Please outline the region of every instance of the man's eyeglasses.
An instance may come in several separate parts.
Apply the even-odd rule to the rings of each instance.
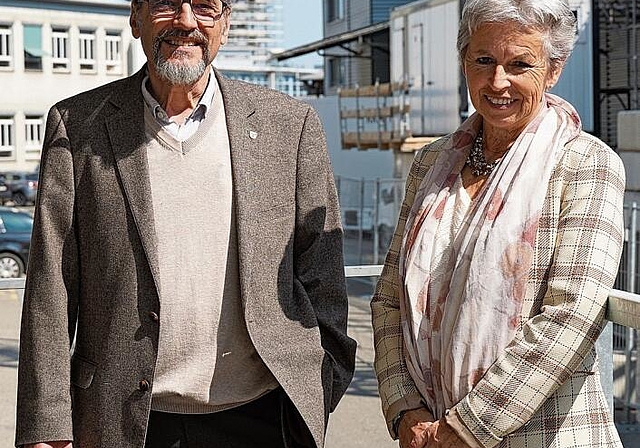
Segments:
[[[205,26],[213,26],[215,22],[221,18],[225,10],[229,7],[228,3],[222,0],[142,0],[148,2],[150,15],[155,18],[165,19],[174,18],[180,13],[183,3],[189,3],[191,7],[193,14],[198,22]]]

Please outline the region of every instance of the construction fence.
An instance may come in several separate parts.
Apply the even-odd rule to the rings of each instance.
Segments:
[[[394,230],[404,194],[404,179],[360,179],[337,176],[336,181],[341,207],[342,222],[345,232],[344,249],[346,266],[382,264]],[[633,426],[633,431],[640,431],[640,365],[637,361],[638,347],[640,343],[637,330],[613,323],[613,391],[616,422]],[[640,253],[638,245],[638,227],[639,207],[637,203],[625,204],[625,238],[619,272],[613,288],[638,294],[640,290]]]

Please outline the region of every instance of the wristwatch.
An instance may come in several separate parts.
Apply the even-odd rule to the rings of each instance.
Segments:
[[[398,431],[400,422],[402,418],[407,411],[408,410],[403,410],[399,412],[398,412],[392,421],[392,427],[394,434],[398,435]]]

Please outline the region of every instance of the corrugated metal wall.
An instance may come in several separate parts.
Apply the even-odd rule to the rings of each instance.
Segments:
[[[633,65],[635,58],[637,63],[637,50],[640,46],[640,32],[633,33],[633,5],[636,4],[636,18],[640,16],[640,2],[631,0],[622,1],[616,0],[597,1],[597,16],[599,31],[600,79],[599,77],[600,104],[599,137],[613,148],[617,147],[617,116],[619,111],[638,108],[638,104],[633,100],[638,89],[637,68],[634,74]],[[635,50],[633,43],[635,33]]]
[[[371,23],[376,23],[389,20],[391,8],[411,3],[415,0],[371,0]]]
[[[348,47],[356,51],[362,51],[362,57],[351,55],[346,51],[338,48],[331,48],[327,53],[344,56],[346,78],[342,82],[342,87],[353,87],[357,85],[372,85],[378,80],[382,82],[389,82],[389,42],[388,33],[384,32],[373,36],[368,36],[367,40],[372,40],[375,48],[365,45],[361,49],[357,42],[348,43]],[[326,37],[361,28],[377,23],[389,20],[391,9],[398,6],[410,3],[414,0],[345,0],[344,19],[327,22],[325,12],[324,35]],[[328,87],[327,93],[334,93],[335,88]]]
[[[372,0],[346,0],[347,9],[346,14],[349,18],[350,24],[350,29],[353,30],[367,26],[371,24],[371,6]]]
[[[583,129],[591,133],[595,130],[594,115],[594,108],[598,103],[594,99],[594,64],[593,59],[594,53],[593,20],[591,0],[570,0],[570,4],[578,20],[578,34],[574,49],[564,68],[563,72],[557,85],[553,88],[552,92],[560,96],[571,103],[577,110],[582,120]]]

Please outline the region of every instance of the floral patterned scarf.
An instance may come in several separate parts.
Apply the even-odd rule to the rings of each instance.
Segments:
[[[476,112],[454,132],[421,182],[407,220],[400,257],[401,312],[407,364],[418,389],[435,417],[439,418],[470,391],[514,337],[520,322],[520,315],[530,268],[533,260],[533,246],[546,190],[553,169],[559,161],[566,143],[578,136],[582,127],[578,115],[570,104],[552,94],[545,94],[540,112],[524,130],[489,177],[481,192],[474,199],[459,232],[454,237],[451,250],[453,255],[444,277],[431,284],[434,267],[439,261],[434,259],[434,247],[444,209],[453,195],[452,188],[460,175],[474,140],[482,124],[482,119]]]

